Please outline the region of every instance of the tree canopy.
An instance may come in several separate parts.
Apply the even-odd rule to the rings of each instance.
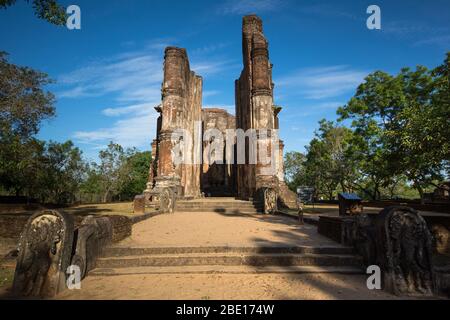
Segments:
[[[450,98],[449,73],[450,53],[448,53],[443,64],[431,70],[419,65],[413,70],[404,67],[396,76],[382,71],[377,71],[368,75],[348,103],[337,110],[339,117],[337,124],[324,120],[320,121],[318,131],[307,147],[305,155],[291,153],[286,156],[287,179],[292,188],[301,184],[315,187],[317,195],[324,195],[328,198],[333,198],[337,191],[357,191],[362,195],[372,199],[380,199],[384,193],[393,196],[396,188],[406,189],[410,186],[415,188],[423,201],[425,189],[431,186],[435,187],[449,175],[450,149]],[[352,121],[351,128],[339,126],[339,122],[348,119]]]
[[[36,16],[41,19],[45,20],[53,24],[61,26],[61,25],[65,25],[67,16],[65,8],[59,4],[56,0],[32,0],[32,5]],[[0,8],[5,9],[15,4],[18,0],[0,0]],[[29,0],[25,1],[30,2]]]

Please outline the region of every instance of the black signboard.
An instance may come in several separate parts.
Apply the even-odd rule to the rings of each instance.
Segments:
[[[314,188],[312,187],[301,186],[297,188],[297,195],[299,199],[300,199],[302,203],[313,203]]]

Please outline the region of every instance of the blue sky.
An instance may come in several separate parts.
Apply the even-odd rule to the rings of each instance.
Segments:
[[[57,95],[57,117],[43,124],[39,138],[49,140],[64,141],[70,139],[82,149],[87,158],[95,160],[97,152],[112,140],[125,146],[148,150],[155,133],[156,113],[152,107],[160,102],[163,50],[168,44],[187,48],[192,69],[204,77],[203,107],[223,107],[234,113],[234,80],[238,78],[242,67],[241,34],[242,15],[255,12],[263,18],[265,35],[269,41],[270,59],[274,65],[275,103],[284,107],[280,117],[281,137],[285,142],[285,151],[302,151],[313,136],[321,118],[335,120],[337,107],[346,103],[366,75],[376,69],[394,73],[404,66],[414,67],[419,64],[432,68],[442,63],[446,51],[450,50],[450,0],[422,1],[356,1],[245,0],[207,1],[193,0],[189,1],[119,0],[111,1],[89,0],[60,1],[63,5],[78,4],[82,13],[81,30],[70,30],[52,25],[34,17],[31,6],[23,0],[19,0],[16,5],[0,12],[0,49],[9,53],[11,62],[32,67],[48,73],[57,83],[48,88]],[[381,30],[368,30],[366,26],[367,6],[375,4],[381,8]]]

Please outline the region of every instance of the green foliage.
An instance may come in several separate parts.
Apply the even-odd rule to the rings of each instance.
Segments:
[[[411,182],[423,199],[424,189],[435,181],[443,179],[442,172],[448,165],[449,157],[450,115],[449,84],[449,53],[444,64],[431,71],[420,65],[413,71],[405,67],[395,76],[379,71],[369,75],[358,88],[356,93],[349,103],[337,110],[342,119],[353,119],[352,126],[355,130],[355,135],[360,142],[355,141],[355,145],[359,145],[362,173],[370,179],[377,193],[380,187],[389,185],[395,177],[403,175]]]
[[[296,152],[287,153],[285,160],[286,178],[290,188],[294,190],[300,185],[315,187],[315,197],[324,196],[329,199],[333,199],[335,195],[335,191],[339,185],[345,192],[349,187],[349,181],[351,181],[354,173],[353,158],[351,152],[351,143],[353,136],[352,131],[348,128],[337,126],[332,122],[321,120],[319,129],[307,148],[306,156],[300,153]]]
[[[50,141],[47,145],[45,151],[41,164],[40,181],[41,192],[45,193],[40,197],[54,203],[71,203],[75,200],[75,196],[83,179],[85,167],[81,152],[70,140],[63,143],[59,143]]]
[[[302,184],[302,174],[304,170],[305,155],[299,152],[292,151],[294,152],[287,152],[284,159],[285,179],[290,189],[295,192],[297,187]]]
[[[65,25],[67,18],[66,11],[64,7],[58,4],[57,0],[32,0],[32,4],[35,14],[38,18],[43,19],[53,24],[61,26]],[[10,6],[11,6],[17,2],[17,0],[0,0],[0,8],[5,9]],[[30,2],[29,0],[26,2]]]
[[[92,163],[87,170],[87,176],[81,187],[82,192],[89,193],[101,194],[103,202],[114,200],[128,200],[133,199],[136,194],[140,194],[145,189],[148,177],[151,160],[151,154],[149,151],[145,152],[140,152],[135,149],[130,149],[124,150],[120,145],[110,142],[107,148],[99,152],[100,163]]]
[[[145,190],[148,179],[149,172],[151,160],[151,151],[141,152],[137,152],[136,150],[133,154],[129,155],[126,161],[126,171],[127,173],[126,178],[121,188],[120,193],[122,199],[132,199],[136,194],[140,194],[144,190]]]
[[[53,93],[43,91],[43,87],[51,82],[45,74],[27,67],[22,67],[11,64],[6,60],[7,54],[1,51],[0,56],[0,183],[1,187],[18,195],[24,192],[28,194],[37,184],[37,173],[41,163],[45,146],[44,142],[36,140],[33,136],[38,132],[41,122],[46,119],[53,117],[55,113]]]
[[[432,191],[444,178],[443,173],[449,174],[450,163],[450,96],[449,75],[450,53],[447,54],[444,64],[432,70],[419,66],[414,70],[404,68],[395,76],[379,71],[370,74],[357,89],[356,93],[345,106],[338,109],[339,120],[352,119],[352,130],[324,120],[319,121],[320,127],[307,148],[306,154],[288,153],[285,161],[286,179],[292,190],[301,185],[315,187],[317,197],[334,198],[338,191],[357,192],[362,197],[370,199],[395,198],[412,198],[418,195],[423,199],[424,193]]]
[[[16,135],[25,141],[38,132],[40,123],[46,119],[52,118],[55,113],[54,103],[55,99],[53,94],[43,89],[47,84],[52,82],[45,73],[40,72],[27,67],[18,66],[11,64],[6,60],[7,56],[6,52],[0,52],[0,123],[2,136],[10,134]]]

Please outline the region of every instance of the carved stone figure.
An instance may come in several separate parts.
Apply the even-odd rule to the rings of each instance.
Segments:
[[[175,209],[175,203],[176,201],[175,194],[170,188],[166,188],[161,191],[159,195],[160,207],[160,211],[163,213],[174,213]]]
[[[443,225],[438,224],[434,224],[431,229],[431,230],[433,237],[434,243],[433,247],[434,247],[437,253],[450,255],[450,231]]]
[[[377,254],[376,248],[375,231],[374,225],[372,220],[368,215],[363,213],[363,214],[355,216],[355,227],[354,239],[352,244],[356,247],[357,252],[363,257],[363,261],[365,266],[376,264]]]
[[[13,285],[13,294],[17,296],[32,297],[50,297],[54,296],[65,288],[66,284],[66,270],[70,263],[72,248],[74,229],[74,225],[72,217],[67,214],[53,210],[44,210],[31,216],[26,225],[22,233],[19,243],[19,254],[16,267]]]
[[[133,212],[136,214],[144,214],[145,212],[145,204],[146,200],[144,195],[136,195],[134,199],[133,206]]]
[[[276,191],[272,188],[264,188],[263,191],[264,211],[265,214],[275,214],[277,211],[277,195]]]
[[[75,231],[76,242],[75,253],[71,260],[71,265],[75,265],[79,266],[81,273],[81,279],[83,279],[89,271],[95,268],[95,264],[97,257],[101,254],[104,247],[111,243],[113,230],[111,222],[108,217],[99,217],[89,216],[84,219],[79,227]]]
[[[435,292],[435,280],[432,262],[432,239],[426,223],[416,210],[406,207],[396,207],[384,208],[376,218],[375,224],[376,228],[377,262],[383,271],[384,277],[384,288],[389,291],[397,295],[404,294],[414,295],[415,294],[423,294],[430,295]]]

